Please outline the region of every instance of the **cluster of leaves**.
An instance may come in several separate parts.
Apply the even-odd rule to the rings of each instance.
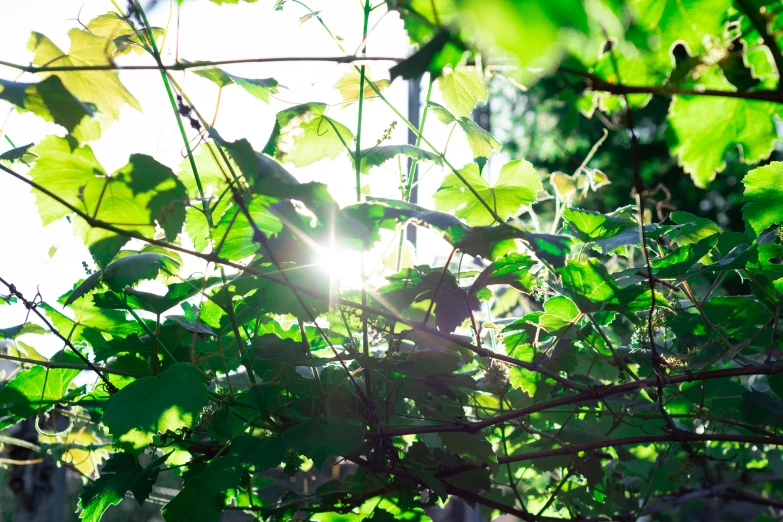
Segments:
[[[0,170],[32,186],[43,225],[67,218],[90,252],[97,269],[54,304],[27,298],[9,282],[0,305],[26,305],[48,328],[29,323],[0,330],[3,339],[52,331],[65,340],[67,350],[47,360],[19,340],[9,357],[25,364],[0,389],[3,428],[58,408],[81,425],[66,436],[42,435],[41,453],[86,475],[78,507],[81,519],[95,521],[129,494],[142,504],[163,472],[181,477],[183,489],[162,508],[165,520],[217,521],[227,505],[272,521],[307,515],[316,520],[427,520],[424,510],[455,496],[480,506],[487,518],[505,512],[526,520],[574,519],[631,520],[647,515],[683,520],[731,517],[724,503],[742,503],[744,518],[773,519],[769,508],[779,510],[783,467],[777,424],[783,413],[783,368],[778,325],[782,295],[783,162],[760,165],[743,176],[743,230],[725,230],[711,220],[678,210],[653,223],[645,214],[647,189],[636,148],[643,137],[632,116],[658,94],[669,98],[670,151],[697,186],[705,186],[725,167],[726,152],[739,146],[748,165],[767,159],[774,145],[779,92],[778,4],[737,0],[635,1],[389,0],[418,50],[390,70],[391,80],[428,74],[442,92],[444,105],[429,103],[425,110],[466,137],[475,160],[458,169],[416,129],[418,143],[361,148],[361,119],[355,130],[327,115],[327,105],[313,102],[283,109],[262,152],[245,140],[227,141],[192,107],[177,106],[171,71],[190,69],[221,89],[236,84],[264,103],[280,87],[274,79],[247,79],[196,61],[163,68],[156,41],[163,31],[149,26],[138,4],[128,16],[108,13],[69,33],[72,45],[66,54],[42,34],[32,34],[33,65],[18,67],[43,77],[33,84],[0,79],[0,99],[64,127],[65,137],[52,136],[2,154]],[[606,113],[629,143],[636,203],[606,214],[580,208],[580,202],[611,182],[613,173],[580,166],[571,174],[542,171],[521,157],[504,164],[492,180],[485,165],[501,144],[469,116],[487,98],[486,77],[511,58],[517,68],[498,68],[510,82],[532,85],[542,76],[565,74],[581,79],[581,90],[565,103],[593,118]],[[110,175],[89,147],[135,98],[120,82],[115,62],[131,51],[147,53],[160,74],[178,121],[185,113],[205,127],[204,143],[189,155],[177,171],[138,153]],[[336,238],[340,249],[363,252],[410,224],[439,233],[460,254],[476,258],[469,270],[459,262],[386,271],[383,285],[352,290],[334,289],[317,260]],[[300,183],[282,164],[298,166],[349,155],[358,178],[397,156],[440,164],[448,173],[434,196],[435,211],[409,203],[410,177],[400,173],[400,199],[370,199],[340,208],[323,182]],[[348,104],[383,95],[386,80],[371,81],[363,66],[348,65],[338,86]],[[314,466],[337,477],[308,492],[282,488],[268,477],[280,465],[289,475]],[[209,262],[207,273],[182,273],[186,256]],[[100,386],[76,385],[81,371],[99,373]],[[166,293],[150,293],[137,286],[154,278],[166,285]],[[535,214],[548,200],[556,204],[547,221]],[[742,294],[722,290],[725,279],[738,281]],[[685,57],[673,52],[683,41]]]

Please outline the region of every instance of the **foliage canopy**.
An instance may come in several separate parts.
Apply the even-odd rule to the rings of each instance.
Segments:
[[[2,306],[26,306],[35,322],[0,328],[0,338],[13,341],[24,334],[58,335],[66,348],[48,360],[20,341],[10,343],[9,357],[22,365],[0,388],[0,428],[58,409],[75,418],[72,428],[108,442],[57,452],[53,442],[40,449],[48,459],[85,451],[93,466],[79,469],[86,477],[78,508],[81,519],[95,521],[129,494],[140,504],[148,500],[161,473],[180,476],[184,487],[161,510],[166,521],[214,522],[230,506],[269,520],[428,520],[425,509],[455,496],[480,507],[487,519],[505,512],[524,520],[736,519],[778,520],[783,506],[783,437],[777,433],[783,410],[783,355],[779,322],[783,295],[783,162],[773,160],[783,104],[782,4],[764,0],[395,0],[363,5],[365,39],[370,13],[377,8],[400,16],[415,51],[382,74],[369,78],[365,52],[333,59],[345,70],[336,86],[346,104],[358,104],[358,122],[339,122],[321,101],[293,105],[277,114],[272,133],[258,151],[245,139],[227,141],[188,98],[175,76],[194,75],[221,90],[236,84],[262,104],[284,88],[273,78],[244,78],[202,60],[163,64],[158,46],[166,31],[150,26],[141,5],[131,0],[125,12],[109,12],[68,33],[67,53],[39,32],[30,36],[31,65],[1,64],[29,74],[25,81],[0,79],[0,99],[59,126],[62,132],[0,154],[0,170],[32,188],[43,225],[67,218],[93,257],[87,276],[57,301],[42,300],[13,285],[13,274],[2,274]],[[127,107],[142,108],[117,74],[130,55],[159,71],[188,156],[176,170],[140,153],[110,174],[90,147]],[[531,101],[557,83],[552,111],[563,117],[557,133],[590,148],[567,173],[549,168],[546,149],[509,147],[511,158],[492,173],[503,143],[470,114],[496,97],[498,84]],[[661,199],[655,167],[642,153],[655,142],[699,190],[737,177],[742,190],[740,226],[722,226],[688,208],[674,209]],[[363,265],[360,289],[336,288],[317,264],[326,251],[367,252],[392,235],[393,256],[373,273]],[[357,202],[341,208],[323,182],[300,183],[287,169],[348,156],[355,170]],[[416,143],[362,144],[362,109],[369,100],[385,105],[415,133]],[[453,247],[441,266],[403,264],[403,232],[410,225],[438,234]],[[383,93],[391,83],[424,76],[430,84],[420,127],[410,124]],[[427,115],[465,137],[474,160],[458,167],[427,138]],[[280,466],[291,476],[301,469],[337,469],[334,479],[306,492],[271,487],[264,473]],[[415,163],[438,166],[446,172],[430,210],[411,201]],[[399,198],[366,197],[361,190],[369,174],[396,159],[399,171]],[[296,0],[277,0],[273,8],[323,24],[325,20]],[[615,155],[599,169],[589,166],[609,135]],[[618,187],[621,207],[597,211],[600,199]],[[206,273],[185,273],[188,258],[207,262]],[[602,137],[580,135],[585,125],[601,125]],[[98,374],[98,385],[81,385],[80,373]],[[150,279],[166,286],[164,293],[146,291]],[[429,99],[434,84],[442,95],[442,105]]]

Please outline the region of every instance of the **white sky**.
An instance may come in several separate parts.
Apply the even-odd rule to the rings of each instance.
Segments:
[[[164,63],[174,63],[177,43],[180,57],[191,61],[291,56],[339,56],[341,52],[315,18],[300,25],[299,18],[308,11],[290,1],[283,12],[273,12],[274,0],[261,0],[253,4],[219,6],[206,0],[186,0],[181,8],[180,31],[176,31],[176,2],[163,54]],[[30,298],[38,286],[44,299],[52,303],[83,275],[82,260],[92,265],[88,250],[72,235],[70,224],[63,220],[42,229],[32,194],[26,185],[0,172],[0,276],[14,283]],[[283,90],[267,105],[236,86],[224,88],[216,128],[226,140],[246,138],[260,151],[274,126],[275,114],[291,105],[313,101],[339,104],[341,94],[331,87],[351,66],[328,63],[245,64],[222,67],[229,72],[249,78],[273,77],[290,90]],[[100,140],[91,144],[100,162],[109,173],[125,164],[130,153],[145,153],[176,170],[183,159],[183,144],[158,71],[122,71],[121,80],[142,105],[142,113],[125,106],[119,121],[103,133]],[[0,24],[0,60],[27,65],[33,56],[25,50],[30,31],[42,32],[63,49],[69,48],[68,29],[78,26],[77,15],[84,24],[96,16],[115,10],[110,0],[25,0],[4,11]],[[310,7],[321,12],[322,18],[350,54],[360,46],[362,32],[362,10],[359,0],[309,0]],[[354,172],[346,154],[334,161],[324,160],[302,169],[284,165],[301,181],[327,182],[336,200],[343,206],[355,202]],[[409,54],[408,41],[398,16],[382,7],[372,12],[367,48],[368,55],[402,57]],[[29,113],[20,114],[0,100],[0,127],[18,145],[39,141],[50,133],[64,134],[64,130]],[[200,112],[212,116],[218,88],[208,80],[181,71],[176,78]],[[361,139],[364,148],[372,146],[396,117],[381,100],[366,103]],[[396,163],[392,161],[364,178],[371,183],[373,196],[398,197]],[[444,248],[444,241],[431,232],[420,231],[418,261],[428,263]],[[463,134],[455,131],[448,148],[448,157],[457,168],[473,160]],[[431,196],[444,176],[443,170],[435,166],[419,187],[419,203],[432,207]],[[404,115],[407,110],[407,83],[398,78],[384,93]],[[329,115],[356,131],[357,110],[355,104],[345,108],[336,105],[329,109]],[[426,123],[425,135],[437,147],[443,147],[447,136],[446,127],[432,117]],[[22,306],[0,307],[0,328],[21,323],[26,312]],[[166,27],[170,2],[162,0],[148,14],[151,25]],[[40,340],[40,336],[26,336],[23,340],[48,353],[61,347],[57,342]],[[0,66],[0,79],[35,82],[34,75],[18,76],[17,71]],[[370,75],[375,80],[388,78],[388,61],[371,66]],[[406,143],[406,127],[400,120],[389,144]],[[120,57],[120,63],[152,63],[150,57],[136,58]],[[11,148],[3,137],[0,152]],[[25,168],[15,163],[14,169],[22,173]],[[52,257],[48,253],[51,246],[58,248]],[[436,87],[432,100],[440,101]],[[202,263],[192,269],[203,270]]]

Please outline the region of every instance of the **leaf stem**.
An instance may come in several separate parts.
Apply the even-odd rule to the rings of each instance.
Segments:
[[[187,154],[201,200],[204,213],[209,229],[214,226],[211,215],[211,210],[205,194],[195,161],[176,101],[174,97],[168,77],[162,63],[161,57],[150,26],[146,16],[138,0],[133,0],[136,4],[136,8],[144,22],[145,28],[153,53],[153,57],[157,63],[160,75],[165,87],[168,98],[176,119],[178,126]]]
[[[366,78],[366,65],[360,65],[360,82],[358,106],[358,116],[357,131],[355,139],[356,146],[355,159],[356,202],[361,204],[361,135],[363,115],[364,94]],[[362,56],[366,55],[366,43],[369,19],[371,9],[370,0],[365,0],[363,11],[363,27],[362,38],[363,46],[361,50]],[[361,258],[361,301],[363,306],[367,306],[367,275],[365,269],[365,256],[363,251]],[[362,315],[362,330],[363,352],[365,357],[370,357],[369,344],[369,330],[367,316]],[[368,399],[372,402],[373,393],[371,369],[365,368],[363,372]]]

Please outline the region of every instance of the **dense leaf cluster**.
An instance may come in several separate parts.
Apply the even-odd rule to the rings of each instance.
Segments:
[[[0,170],[32,188],[43,225],[67,218],[92,255],[93,269],[56,302],[36,299],[13,286],[13,274],[2,274],[1,305],[26,306],[35,321],[0,329],[0,338],[57,334],[66,348],[48,360],[19,340],[4,357],[21,364],[0,389],[0,429],[56,410],[75,419],[67,434],[42,434],[40,452],[86,476],[78,507],[81,519],[95,521],[129,494],[143,504],[164,472],[182,478],[182,490],[161,509],[166,521],[216,521],[229,506],[268,520],[428,520],[424,510],[455,496],[480,507],[487,518],[506,512],[525,520],[745,519],[776,520],[781,511],[783,374],[779,319],[783,289],[783,162],[764,162],[774,150],[782,101],[779,3],[756,0],[594,0],[389,0],[379,8],[396,11],[417,51],[390,69],[390,79],[429,77],[442,94],[443,106],[428,99],[415,144],[361,144],[364,100],[383,96],[389,80],[374,80],[348,55],[336,89],[360,110],[355,128],[334,119],[323,102],[305,103],[282,110],[262,151],[243,139],[226,141],[190,102],[172,72],[186,70],[222,89],[236,84],[262,103],[282,88],[275,79],[242,78],[202,61],[162,64],[158,46],[164,30],[149,26],[142,7],[131,1],[131,13],[107,13],[70,32],[67,53],[42,34],[31,34],[32,65],[14,67],[38,75],[38,81],[0,80],[0,99],[62,127],[65,132],[1,154]],[[532,87],[566,77],[570,93],[554,111],[578,131],[577,119],[607,120],[632,179],[615,179],[612,164],[589,166],[602,141],[569,173],[550,171],[519,156],[488,175],[502,143],[470,117],[475,107],[491,100],[488,80]],[[147,155],[134,154],[114,173],[102,167],[90,146],[126,107],[141,108],[116,72],[130,51],[148,57],[170,99],[188,156],[176,171]],[[726,157],[738,149],[749,170],[742,178],[742,229],[729,230],[686,209],[671,211],[653,200],[655,173],[638,151],[653,140],[633,115],[666,99],[666,148],[697,187],[706,187],[727,168]],[[409,224],[438,233],[453,247],[444,266],[406,265],[397,261],[354,290],[335,288],[318,262],[327,250],[369,252],[390,232],[401,233]],[[413,168],[400,168],[400,198],[361,198],[362,177],[400,157],[441,166],[446,172],[430,210],[410,202]],[[301,183],[287,169],[348,155],[356,172],[357,204],[340,207],[322,182]],[[465,137],[475,161],[458,168],[426,138],[426,115]],[[290,475],[314,467],[335,477],[314,490],[283,489],[268,476],[278,466]],[[613,184],[627,187],[627,205],[607,213],[581,208]],[[182,268],[190,257],[208,262],[207,272],[188,274]],[[81,371],[99,375],[97,386],[77,384]],[[185,118],[204,141],[192,151]],[[148,279],[165,283],[165,293],[143,290]],[[293,12],[304,4],[279,0],[275,8]],[[308,11],[300,20],[319,19],[319,11]],[[365,35],[372,5],[364,5]],[[724,291],[726,279],[743,291]]]

